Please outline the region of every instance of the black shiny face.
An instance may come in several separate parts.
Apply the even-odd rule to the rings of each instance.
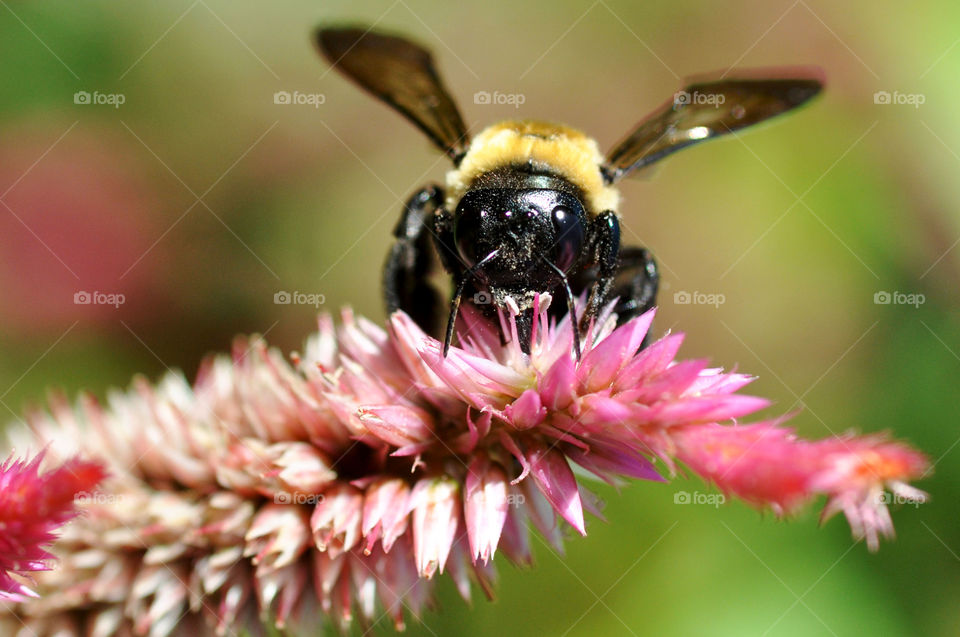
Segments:
[[[562,280],[556,269],[565,273],[577,263],[586,236],[587,214],[580,200],[572,193],[546,188],[481,188],[467,191],[456,209],[454,232],[458,252],[468,266],[474,266],[496,250],[496,256],[476,271],[475,278],[486,285],[519,292],[528,290],[545,291],[552,289]]]

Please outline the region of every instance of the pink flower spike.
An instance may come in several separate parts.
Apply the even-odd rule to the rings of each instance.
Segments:
[[[77,515],[77,505],[87,501],[92,492],[106,475],[101,464],[72,459],[45,473],[40,473],[40,467],[46,452],[42,452],[30,461],[10,457],[0,465],[0,601],[21,602],[38,595],[14,576],[25,577],[28,573],[50,569],[54,556],[46,550],[55,540],[60,527]]]
[[[104,634],[149,634],[159,637],[198,631],[205,615],[219,633],[266,633],[257,618],[306,634],[325,618],[346,633],[355,617],[367,627],[388,615],[398,627],[433,604],[434,575],[445,572],[465,599],[473,582],[490,594],[497,554],[518,565],[532,564],[531,532],[562,554],[566,523],[585,535],[585,512],[600,516],[600,502],[585,482],[594,477],[619,487],[632,480],[659,482],[685,468],[754,506],[789,515],[822,494],[824,519],[841,512],[871,549],[894,531],[886,504],[893,497],[920,502],[926,495],[909,484],[924,475],[929,462],[908,446],[876,435],[806,442],[775,420],[747,426],[733,423],[767,405],[767,400],[738,393],[751,377],[718,369],[704,360],[677,360],[682,334],[668,335],[637,351],[650,332],[651,312],[617,327],[610,303],[582,337],[582,360],[573,355],[571,317],[548,317],[548,296],[533,299],[536,340],[525,353],[517,342],[516,317],[501,312],[493,322],[471,309],[464,310],[459,343],[443,358],[440,343],[399,311],[384,330],[347,311],[339,327],[327,316],[293,365],[259,339],[239,339],[235,355],[206,362],[193,385],[173,374],[153,385],[140,378],[129,392],[113,392],[105,406],[83,399],[74,409],[63,397],[52,400],[50,413],[31,411],[28,426],[12,425],[6,433],[18,445],[47,445],[63,456],[100,458],[116,475],[107,498],[91,499],[47,554],[40,546],[54,538],[36,531],[73,514],[50,518],[35,503],[68,501],[76,487],[62,470],[38,476],[35,463],[0,468],[0,500],[0,518],[38,521],[25,535],[9,525],[0,540],[25,553],[11,561],[0,544],[0,566],[27,571],[44,568],[51,553],[59,558],[59,569],[33,573],[41,600],[31,600],[18,579],[0,577],[0,598],[20,601],[0,608],[0,634],[17,631],[45,634],[61,625],[96,626]]]

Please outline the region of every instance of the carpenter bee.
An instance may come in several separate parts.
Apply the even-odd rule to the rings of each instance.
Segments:
[[[655,305],[659,274],[653,257],[645,247],[622,247],[616,181],[689,145],[742,129],[797,107],[814,97],[823,87],[815,72],[806,71],[693,82],[641,122],[604,157],[595,141],[571,127],[538,121],[506,121],[493,124],[471,139],[455,103],[446,90],[427,50],[408,40],[362,28],[320,28],[315,36],[320,52],[340,72],[412,121],[451,159],[455,168],[447,173],[445,188],[431,184],[409,198],[394,232],[395,239],[383,271],[383,291],[388,311],[405,310],[427,333],[438,334],[441,298],[429,282],[435,255],[454,281],[443,347],[444,356],[452,343],[458,310],[465,299],[489,318],[507,308],[515,314],[520,348],[529,353],[534,300],[537,293],[563,294],[567,304],[551,307],[552,314],[570,313],[576,357],[580,357],[580,334],[608,301],[618,298],[615,311],[621,324]],[[587,300],[578,323],[574,305],[583,294]]]

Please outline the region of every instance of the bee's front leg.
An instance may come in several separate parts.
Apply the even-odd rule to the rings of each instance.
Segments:
[[[431,239],[434,217],[443,204],[443,190],[436,186],[428,186],[415,193],[405,204],[402,215],[394,230],[396,241],[391,248],[383,270],[382,286],[387,311],[391,314],[397,310],[403,310],[428,334],[437,334],[440,297],[428,280],[432,268]]]
[[[649,250],[634,246],[622,248],[620,259],[620,266],[613,295],[619,298],[615,311],[618,317],[618,324],[622,324],[654,307],[659,283],[659,275],[655,259]]]
[[[585,310],[580,321],[580,330],[584,333],[609,297],[615,281],[619,265],[620,245],[620,226],[618,216],[612,211],[605,211],[592,219],[588,228],[587,245],[588,265],[596,267],[596,277],[590,288]]]

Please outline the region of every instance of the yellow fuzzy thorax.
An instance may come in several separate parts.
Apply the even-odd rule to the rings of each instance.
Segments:
[[[604,160],[596,142],[579,131],[562,125],[535,121],[505,121],[490,126],[475,137],[458,167],[447,173],[447,209],[452,211],[477,177],[484,173],[509,165],[533,163],[537,169],[554,173],[564,178],[582,190],[588,212],[596,214],[606,210],[616,211],[619,201],[619,192],[614,188],[604,183],[600,168]]]

